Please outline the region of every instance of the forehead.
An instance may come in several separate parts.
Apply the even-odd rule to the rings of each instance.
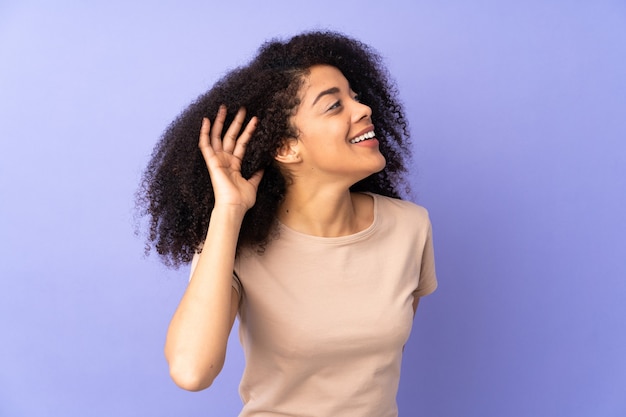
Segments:
[[[303,102],[310,98],[311,99],[320,92],[332,88],[337,88],[341,90],[349,90],[350,86],[348,81],[343,74],[338,68],[328,65],[315,65],[310,68],[308,72],[303,78],[303,82],[300,91]]]

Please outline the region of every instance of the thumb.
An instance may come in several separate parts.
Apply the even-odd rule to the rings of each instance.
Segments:
[[[251,185],[258,189],[259,184],[263,176],[264,172],[264,170],[262,169],[260,170],[255,172],[248,180]]]

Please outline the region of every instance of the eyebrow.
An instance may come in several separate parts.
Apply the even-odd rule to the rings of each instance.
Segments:
[[[312,105],[313,106],[324,96],[326,95],[335,94],[341,91],[339,89],[338,87],[333,87],[319,93],[313,102]]]

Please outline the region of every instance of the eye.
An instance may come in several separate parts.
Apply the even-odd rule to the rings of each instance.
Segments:
[[[338,101],[332,104],[327,110],[333,110],[338,108],[342,106],[341,100],[338,100]]]
[[[361,96],[360,94],[356,94],[353,96],[353,100],[355,100],[357,102],[361,102]]]

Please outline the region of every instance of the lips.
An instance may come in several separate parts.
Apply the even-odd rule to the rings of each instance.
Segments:
[[[376,136],[374,131],[373,126],[371,126],[363,132],[361,133],[357,136],[349,141],[350,143],[354,144],[367,140],[372,139]]]
[[[351,140],[350,139],[350,143],[354,144],[357,143],[370,139],[375,138],[375,134],[374,131],[370,131]]]

